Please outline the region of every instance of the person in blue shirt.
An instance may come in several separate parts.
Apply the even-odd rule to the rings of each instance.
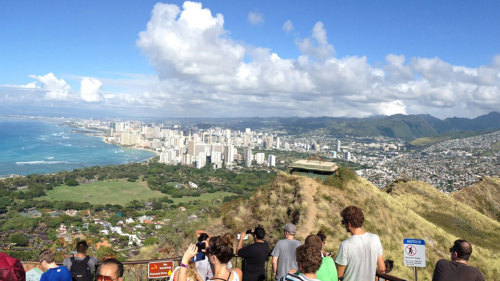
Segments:
[[[55,262],[55,258],[54,253],[47,249],[45,249],[40,253],[39,260],[43,269],[47,271],[41,275],[40,281],[72,281],[71,273],[66,267],[62,266],[58,266]]]

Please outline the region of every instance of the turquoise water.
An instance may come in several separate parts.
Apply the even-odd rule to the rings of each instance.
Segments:
[[[153,152],[131,149],[104,143],[100,138],[90,136],[80,133],[72,132],[75,128],[63,126],[56,122],[34,119],[4,118],[0,117],[0,176],[13,174],[24,175],[39,173],[51,173],[64,170],[71,170],[84,167],[123,164],[131,162],[142,162],[154,156]]]

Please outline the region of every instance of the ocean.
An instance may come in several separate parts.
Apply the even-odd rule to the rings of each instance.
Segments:
[[[98,137],[89,136],[82,133],[74,132],[75,128],[59,125],[59,122],[49,120],[0,117],[0,177],[16,174],[21,175],[53,173],[64,170],[70,171],[76,168],[122,164],[133,162],[142,162],[156,155],[153,152],[127,148],[105,143]]]

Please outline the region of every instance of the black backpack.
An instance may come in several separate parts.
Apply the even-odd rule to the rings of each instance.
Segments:
[[[90,258],[91,257],[87,256],[82,260],[77,260],[73,257],[70,258],[72,264],[71,265],[70,270],[72,278],[73,281],[91,281],[94,279],[93,278],[90,267],[89,268],[88,262]]]

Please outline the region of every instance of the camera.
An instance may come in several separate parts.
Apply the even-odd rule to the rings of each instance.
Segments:
[[[198,249],[198,252],[200,252],[206,248],[206,244],[202,242],[198,242],[196,245]]]
[[[247,229],[249,230],[246,230],[246,234],[253,234],[253,231],[251,229]]]

